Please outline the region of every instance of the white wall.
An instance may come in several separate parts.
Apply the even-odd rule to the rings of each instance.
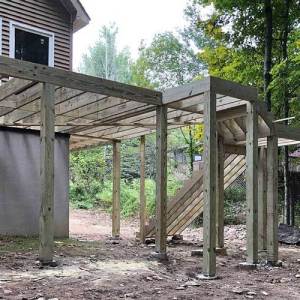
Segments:
[[[39,132],[14,129],[0,128],[0,235],[12,235],[29,236],[38,235],[39,227],[40,197],[40,141]],[[68,197],[69,183],[69,136],[57,135],[55,145],[55,204],[54,208],[55,222],[55,235],[58,237],[68,237],[69,231],[69,201]]]

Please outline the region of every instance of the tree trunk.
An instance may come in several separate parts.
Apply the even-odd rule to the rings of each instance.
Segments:
[[[271,82],[271,74],[270,74],[272,66],[272,55],[273,33],[273,23],[272,4],[272,0],[265,0],[264,2],[265,24],[265,46],[264,67],[264,87],[265,101],[267,105],[268,110],[271,111],[271,93],[269,90],[269,86]]]
[[[189,128],[189,150],[190,160],[190,164],[191,174],[193,174],[194,167],[193,162],[194,164],[194,142],[192,133],[192,129],[190,125]]]
[[[285,145],[284,150],[284,194],[285,216],[285,220],[286,224],[291,225],[294,221],[292,216],[294,215],[293,211],[294,207],[294,201],[290,191],[289,168],[289,147]],[[282,42],[282,59],[287,63],[288,59],[288,47],[287,47],[289,31],[289,18],[290,4],[290,0],[284,0],[285,6],[283,27]],[[288,76],[286,68],[283,74],[283,82],[284,82],[283,86],[284,92],[283,90],[284,97],[283,101],[284,111],[284,119],[289,117],[289,97],[287,83]],[[286,120],[284,124],[288,125],[288,120]],[[287,64],[286,66],[287,69]]]

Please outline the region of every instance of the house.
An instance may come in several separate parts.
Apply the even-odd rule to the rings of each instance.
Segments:
[[[88,24],[90,19],[80,2],[75,0],[0,0],[0,55],[67,70],[72,70],[72,62],[73,34]],[[40,200],[40,139],[39,130],[0,127],[0,235],[37,235],[39,230]],[[59,237],[66,237],[69,233],[69,205],[68,192],[69,170],[69,134],[56,134],[55,145],[55,206],[54,210],[55,226],[55,235]],[[2,123],[10,117],[11,108],[0,107],[0,119]],[[21,97],[21,91],[14,95],[16,103]],[[37,91],[32,97],[39,97],[41,92]],[[19,115],[12,121],[16,122],[23,116]]]
[[[47,65],[68,70],[72,70],[72,61],[73,33],[79,30],[88,24],[90,20],[88,15],[81,4],[79,0],[2,0],[0,4],[0,35],[1,39],[0,54],[14,58]]]

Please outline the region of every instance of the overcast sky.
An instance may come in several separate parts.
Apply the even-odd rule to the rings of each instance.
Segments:
[[[118,42],[118,48],[129,47],[134,57],[136,58],[141,39],[150,42],[155,33],[171,30],[175,30],[183,26],[185,21],[183,11],[188,0],[81,0],[81,1],[91,18],[91,23],[85,28],[76,33],[74,37],[74,69],[77,69],[83,54],[86,53],[89,47],[94,44],[98,37],[99,30],[102,26],[115,22],[119,29]]]

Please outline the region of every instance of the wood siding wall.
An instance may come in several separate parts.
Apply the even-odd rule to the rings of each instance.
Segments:
[[[54,66],[58,68],[69,70],[72,68],[72,36],[73,32],[72,27],[71,16],[62,5],[59,0],[0,0],[0,16],[2,19],[2,54],[9,57],[9,27],[10,21],[14,21],[54,33],[55,37]]]

